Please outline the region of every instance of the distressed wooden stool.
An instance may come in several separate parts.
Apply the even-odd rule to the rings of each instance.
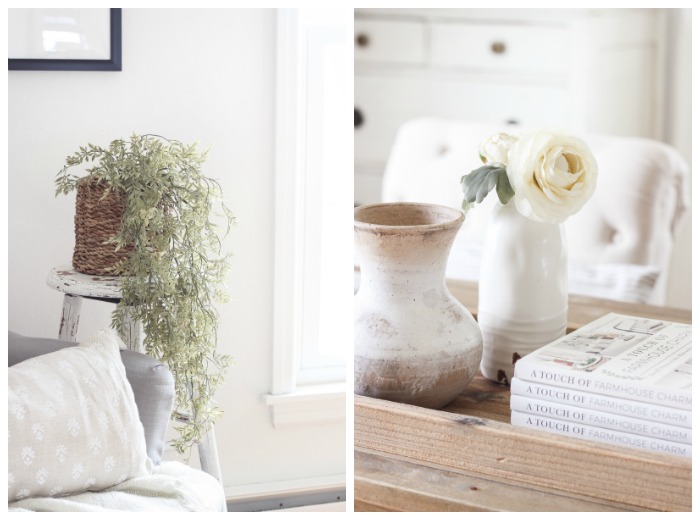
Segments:
[[[58,336],[60,340],[76,341],[80,315],[83,299],[94,300],[117,304],[121,301],[121,278],[117,276],[102,276],[86,274],[78,272],[71,266],[62,265],[51,269],[47,278],[47,284],[54,289],[65,294]],[[199,442],[198,447],[201,469],[213,476],[222,482],[217,448],[213,426],[204,438]],[[127,315],[127,322],[124,330],[118,331],[129,349],[145,353],[141,340],[140,325],[138,321]],[[186,414],[177,412],[178,420],[189,420]]]
[[[117,276],[102,276],[79,273],[71,266],[58,266],[50,270],[47,280],[49,286],[64,293],[64,299],[61,319],[59,329],[59,339],[69,341],[76,341],[79,320],[83,299],[102,301],[117,304],[121,301],[121,278]],[[119,331],[128,348],[135,351],[144,352],[141,342],[139,323],[132,319],[127,319],[127,330]]]

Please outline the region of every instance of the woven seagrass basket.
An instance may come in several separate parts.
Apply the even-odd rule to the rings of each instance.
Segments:
[[[116,250],[116,245],[107,242],[120,232],[124,207],[124,195],[114,190],[109,190],[105,198],[105,193],[108,188],[107,184],[91,177],[87,177],[78,184],[76,199],[76,209],[74,221],[75,227],[75,245],[72,262],[74,269],[81,273],[97,275],[118,275],[123,274],[116,264],[128,257],[134,247],[126,247]]]

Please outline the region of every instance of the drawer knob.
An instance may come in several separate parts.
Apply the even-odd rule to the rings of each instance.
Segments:
[[[491,49],[494,54],[501,54],[505,53],[506,49],[506,46],[504,42],[496,41],[498,42],[493,42],[491,45]]]
[[[358,128],[362,126],[364,119],[363,115],[361,111],[355,108],[354,111],[354,128]]]
[[[358,47],[367,47],[369,44],[370,40],[368,35],[364,33],[361,33],[356,36],[356,43]]]

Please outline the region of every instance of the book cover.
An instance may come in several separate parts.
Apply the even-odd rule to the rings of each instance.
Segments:
[[[692,445],[665,440],[602,428],[531,414],[515,411],[511,411],[511,424],[524,427],[557,433],[562,435],[615,445],[690,458],[692,457]]]
[[[538,400],[557,403],[629,417],[692,429],[692,411],[668,407],[651,403],[613,397],[600,394],[594,394],[571,389],[527,381],[517,378],[513,378],[510,387],[511,395],[518,395]]]
[[[593,393],[658,404],[669,407],[687,410],[692,410],[692,330],[691,325],[610,313],[519,359],[514,366],[514,377],[529,381],[538,382]]]
[[[684,444],[692,444],[692,432],[691,428],[685,428],[603,412],[557,403],[537,400],[517,395],[511,395],[510,405],[512,410],[557,419],[644,436],[673,441]]]

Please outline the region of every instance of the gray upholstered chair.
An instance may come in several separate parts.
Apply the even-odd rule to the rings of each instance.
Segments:
[[[166,436],[175,397],[173,376],[164,364],[149,356],[128,350],[121,350],[120,354],[126,373],[126,377],[132,388],[140,420],[144,430],[147,455],[155,467],[164,463],[163,458]],[[168,507],[177,510],[182,507],[186,510],[226,511],[226,505],[222,486],[215,478],[199,470],[181,465],[173,479],[173,487],[185,490],[196,489],[198,497],[196,509],[188,509],[187,498],[171,497]],[[8,368],[32,358],[77,345],[77,343],[52,339],[29,337],[9,332],[8,347]],[[103,510],[115,507],[114,496],[99,507]],[[47,504],[45,511],[51,511],[51,498],[45,498],[42,507]],[[66,501],[71,498],[62,497],[61,510],[66,510]],[[77,510],[85,510],[83,504],[76,502]],[[129,504],[130,510],[139,502],[131,500]],[[120,509],[117,498],[116,507]],[[187,479],[191,482],[183,484]]]

